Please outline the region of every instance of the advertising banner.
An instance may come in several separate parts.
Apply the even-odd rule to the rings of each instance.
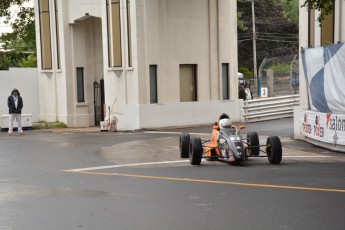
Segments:
[[[345,61],[345,44],[341,43],[338,44],[315,48],[305,49],[301,52],[302,60],[308,89],[309,101],[311,110],[326,113],[345,114]]]
[[[303,119],[302,128],[302,134],[310,138],[318,140],[323,142],[332,143],[336,145],[345,145],[345,115],[340,114],[336,114],[316,112],[308,110],[302,110],[302,121]]]

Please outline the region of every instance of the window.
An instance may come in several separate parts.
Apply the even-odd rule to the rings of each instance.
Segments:
[[[224,100],[228,100],[229,98],[229,64],[227,63],[223,63],[222,66],[222,99]]]
[[[56,45],[57,55],[56,53],[57,57],[57,68],[59,69],[61,68],[60,59],[60,47],[59,30],[59,26],[58,9],[57,0],[54,1],[55,7],[55,19],[56,35]]]
[[[182,102],[193,101],[197,101],[197,65],[180,65],[180,101]]]
[[[39,16],[40,24],[41,54],[41,60],[42,64],[41,68],[44,69],[52,69],[52,59],[51,44],[50,17],[49,4],[49,0],[39,0]]]
[[[84,68],[82,67],[77,67],[77,102],[85,102],[84,93]]]
[[[321,24],[321,46],[324,46],[329,45],[334,43],[334,9],[331,13],[325,16]]]
[[[131,17],[130,10],[130,0],[127,0],[127,31],[128,47],[128,66],[131,67],[132,67],[132,55],[131,38],[131,20],[130,15]]]
[[[150,102],[151,104],[158,103],[157,90],[157,65],[150,65],[149,72],[150,70]]]
[[[121,67],[122,65],[122,59],[121,38],[121,27],[120,6],[120,0],[107,0],[107,15],[108,37],[108,51],[109,63],[109,67]],[[109,3],[108,1],[110,1],[110,5]]]
[[[314,47],[315,45],[315,10],[313,9],[311,10],[309,10],[309,16],[308,21],[309,21],[308,25],[309,27],[308,36],[309,34],[308,39],[308,47]]]

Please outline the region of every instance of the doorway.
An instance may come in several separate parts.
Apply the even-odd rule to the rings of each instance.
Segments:
[[[99,126],[101,121],[103,121],[105,113],[104,109],[105,102],[104,85],[104,81],[102,78],[99,82],[95,81],[93,83],[94,101],[94,113],[95,125],[98,126]]]
[[[180,101],[183,102],[193,101],[197,101],[197,65],[180,65]]]

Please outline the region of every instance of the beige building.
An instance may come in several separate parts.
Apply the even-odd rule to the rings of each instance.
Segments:
[[[235,121],[240,119],[240,104],[237,87],[237,10],[236,1],[230,0],[35,0],[40,96],[40,116],[42,120],[52,121],[59,120],[71,127],[87,127],[97,125],[104,117],[115,116],[118,120],[118,128],[122,130],[203,124],[213,122],[221,112],[228,112]]]

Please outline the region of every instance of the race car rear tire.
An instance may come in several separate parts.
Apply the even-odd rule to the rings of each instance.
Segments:
[[[180,136],[179,148],[180,152],[180,157],[183,158],[189,158],[189,153],[190,139],[190,135],[187,133],[182,133]]]
[[[257,132],[250,132],[248,133],[247,134],[247,141],[248,145],[249,155],[258,156],[260,153],[259,138]]]
[[[268,137],[266,144],[266,150],[269,162],[272,164],[278,164],[281,162],[282,158],[282,146],[279,137],[275,136],[270,136],[272,137]]]
[[[200,165],[202,157],[203,149],[202,145],[201,140],[200,138],[192,138],[190,143],[189,152],[189,157],[191,165]]]

